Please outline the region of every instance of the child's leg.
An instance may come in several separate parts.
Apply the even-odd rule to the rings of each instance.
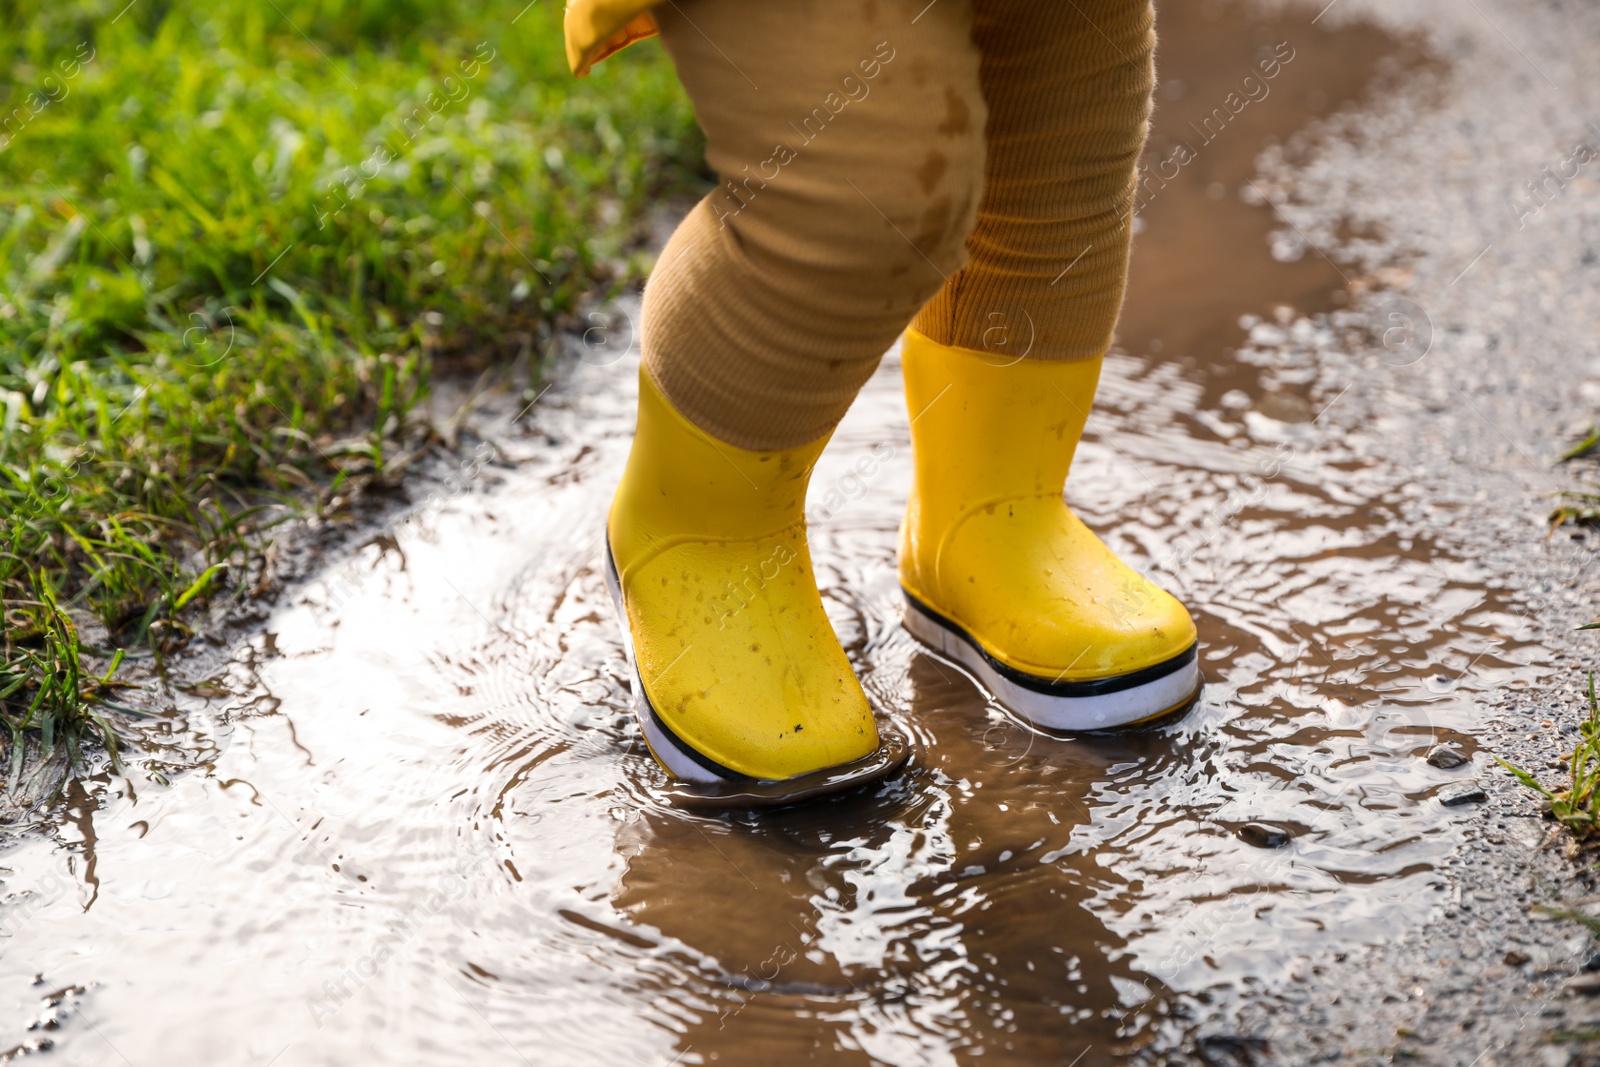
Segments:
[[[1194,624],[1182,605],[1117,559],[1065,506],[1063,488],[1123,298],[1137,157],[1144,142],[1152,81],[1153,33],[1149,0],[974,0],[976,41],[982,54],[982,86],[990,111],[986,189],[965,267],[950,279],[917,318],[902,355],[909,409],[920,414],[912,427],[916,475],[902,535],[901,578],[910,600],[906,624],[922,640],[966,664],[1008,705],[1046,727],[1088,730],[1139,721],[1186,704],[1199,687]]]
[[[971,32],[971,0],[875,0],[858,4],[792,0],[678,0],[655,9],[660,30],[708,138],[707,158],[724,182],[679,227],[660,259],[645,296],[643,342],[647,368],[672,403],[698,426],[727,442],[751,449],[789,448],[816,440],[831,430],[899,332],[964,259],[964,244],[982,193],[985,112]]]
[[[1033,0],[975,0],[974,37],[982,54],[981,83],[989,109],[987,173],[978,222],[967,243],[969,259],[917,316],[916,331],[943,345],[979,350],[1048,359],[1099,358],[1108,348],[1124,294],[1137,160],[1145,141],[1153,77],[1153,22],[1149,0],[1075,0],[1071,3]]]
[[[984,120],[969,1],[673,0],[654,12],[708,138],[708,156],[724,184],[693,211],[666,247],[645,294],[639,421],[632,451],[607,524],[613,586],[632,645],[641,726],[656,758],[679,778],[709,783],[748,778],[792,780],[789,789],[834,788],[892,770],[896,747],[880,744],[871,707],[827,619],[815,581],[804,532],[805,486],[827,437],[884,352],[946,276],[959,269],[981,191]]]

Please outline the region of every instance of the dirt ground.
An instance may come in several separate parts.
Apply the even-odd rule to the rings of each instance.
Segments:
[[[1340,273],[1355,307],[1369,309],[1377,345],[1325,359],[1320,340],[1283,346],[1311,352],[1326,390],[1339,389],[1325,420],[1405,465],[1415,478],[1397,515],[1399,529],[1433,528],[1449,541],[1455,559],[1506,596],[1494,622],[1498,637],[1463,668],[1438,677],[1433,726],[1443,725],[1462,683],[1505,654],[1540,668],[1526,687],[1498,684],[1472,697],[1473,745],[1559,781],[1554,758],[1570,748],[1585,676],[1597,659],[1592,635],[1573,630],[1596,614],[1597,582],[1593,542],[1584,533],[1548,533],[1541,524],[1555,492],[1594,474],[1553,464],[1593,415],[1600,364],[1592,334],[1600,212],[1593,158],[1600,141],[1595,82],[1584,73],[1600,49],[1600,11],[1578,4],[1341,4],[1328,5],[1316,25],[1339,37],[1377,27],[1420,50],[1391,44],[1377,71],[1362,105],[1307,128],[1267,151],[1249,188],[1278,214],[1282,240]],[[1600,947],[1580,925],[1548,920],[1535,907],[1556,902],[1583,909],[1600,900],[1585,860],[1575,863],[1533,799],[1490,762],[1473,769],[1489,799],[1479,807],[1463,806],[1462,844],[1439,870],[1446,880],[1438,912],[1426,925],[1316,962],[1303,980],[1268,991],[1231,1025],[1232,1032],[1271,1037],[1273,1062],[1419,1062],[1445,1064],[1558,1064],[1595,1062],[1600,1005],[1565,988]]]

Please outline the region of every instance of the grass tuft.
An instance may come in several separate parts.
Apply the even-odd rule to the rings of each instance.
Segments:
[[[1551,512],[1548,518],[1552,528],[1569,523],[1584,525],[1600,525],[1600,494],[1591,490],[1564,490],[1555,495],[1561,502]],[[1558,463],[1564,463],[1592,455],[1600,445],[1600,423],[1596,423],[1585,436],[1562,455]]]
[[[0,665],[0,719],[6,727],[8,758],[4,767],[6,791],[13,794],[22,778],[29,737],[36,739],[40,762],[49,765],[61,754],[67,767],[81,766],[84,741],[93,739],[107,750],[116,769],[121,770],[118,736],[102,714],[124,654],[118,650],[100,675],[92,674],[83,663],[82,647],[74,625],[43,576],[35,574],[35,599],[29,606],[44,625],[33,647],[21,646]]]
[[[1590,671],[1588,688],[1589,715],[1579,726],[1579,737],[1572,752],[1567,757],[1570,785],[1567,789],[1555,789],[1544,786],[1531,772],[1516,766],[1497,756],[1496,760],[1509,771],[1524,785],[1545,797],[1552,816],[1574,834],[1579,841],[1585,841],[1600,828],[1600,703],[1597,699],[1594,673]]]
[[[1578,442],[1562,455],[1561,463],[1589,455],[1600,447],[1600,423],[1596,423],[1588,432],[1582,440]]]
[[[1587,526],[1600,525],[1600,493],[1580,490],[1562,490],[1555,495],[1563,502],[1552,510],[1548,518],[1552,527],[1564,525],[1568,523]]]

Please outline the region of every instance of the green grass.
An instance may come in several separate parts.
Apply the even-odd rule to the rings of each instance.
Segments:
[[[1594,674],[1590,672],[1588,691],[1589,715],[1579,726],[1579,735],[1572,752],[1567,758],[1570,785],[1564,789],[1544,786],[1535,775],[1500,758],[1495,758],[1524,785],[1546,798],[1552,816],[1570,831],[1580,841],[1586,841],[1600,829],[1600,702],[1597,698]]]
[[[1569,523],[1588,525],[1600,525],[1600,492],[1585,490],[1569,490],[1557,493],[1557,497],[1561,501],[1548,517],[1553,527]],[[1596,423],[1581,440],[1568,449],[1561,457],[1560,463],[1565,463],[1593,455],[1600,446],[1600,423]]]
[[[0,514],[0,591],[4,612],[0,699],[14,782],[26,739],[42,747],[116,742],[103,712],[117,648],[167,651],[183,642],[208,599],[240,595],[251,553],[276,506],[335,508],[363,484],[396,477],[395,458],[427,438],[417,412],[436,367],[541,359],[575,310],[639,274],[636,220],[653,198],[691,184],[700,154],[691,114],[658,48],[634,49],[579,83],[567,75],[554,0],[196,0],[0,0]],[[104,626],[109,647],[86,648],[79,635],[91,618]]]
[[[1579,728],[1579,736],[1567,758],[1570,786],[1564,789],[1546,787],[1530,772],[1496,757],[1521,783],[1545,797],[1553,817],[1564,825],[1581,842],[1592,841],[1600,827],[1600,704],[1597,700],[1594,675],[1591,671],[1588,686],[1589,715]],[[1600,524],[1600,493],[1587,490],[1567,490],[1556,494],[1561,503],[1548,515],[1552,528],[1569,523],[1589,525]],[[1596,425],[1562,456],[1560,462],[1565,463],[1592,455],[1600,444],[1600,423]],[[1600,618],[1575,628],[1579,630],[1600,630]]]
[[[1588,526],[1600,525],[1600,492],[1581,490],[1563,490],[1556,495],[1562,502],[1549,514],[1549,520],[1552,526],[1558,526],[1570,523]]]

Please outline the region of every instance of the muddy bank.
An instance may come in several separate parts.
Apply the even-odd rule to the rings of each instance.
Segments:
[[[1600,600],[1586,541],[1543,539],[1540,504],[1573,371],[1600,379],[1600,366],[1562,357],[1584,334],[1580,274],[1541,266],[1553,243],[1579,264],[1597,209],[1576,196],[1548,209],[1544,244],[1512,243],[1478,199],[1521,166],[1463,148],[1486,139],[1510,160],[1541,159],[1540,123],[1565,130],[1549,90],[1473,12],[1343,2],[1334,8],[1164,5],[1161,98],[1147,174],[1186,144],[1193,156],[1145,195],[1127,315],[1069,484],[1068,499],[1111,545],[1180,593],[1197,611],[1209,688],[1192,715],[1155,731],[1064,738],[1030,730],[909,639],[898,623],[894,536],[909,474],[906,423],[893,353],[830,445],[813,483],[813,551],[830,616],[870,694],[915,744],[907,773],[869,792],[766,816],[709,818],[672,807],[629,712],[628,674],[598,565],[602,515],[631,436],[635,308],[624,303],[533,405],[495,407],[421,501],[281,604],[206,685],[180,692],[160,744],[193,773],[106,780],[71,797],[61,845],[31,839],[8,852],[0,984],[9,1048],[48,1038],[67,1062],[480,1063],[1067,1063],[1542,1062],[1550,1032],[1585,1026],[1584,1005],[1558,993],[1588,951],[1588,934],[1532,918],[1531,904],[1589,893],[1490,754],[1545,764],[1559,746],[1584,648],[1566,629]],[[1600,36],[1592,14],[1520,21],[1554,80]],[[1408,164],[1432,151],[1461,171],[1415,182]],[[1458,767],[1427,758],[1442,744],[1466,757]],[[1452,802],[1475,781],[1486,798]]]

